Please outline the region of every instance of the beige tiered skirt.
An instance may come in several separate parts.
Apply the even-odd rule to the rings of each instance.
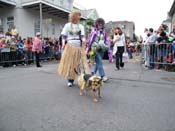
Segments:
[[[74,80],[76,78],[77,74],[76,75],[75,70],[78,71],[80,70],[82,72],[88,72],[88,67],[86,54],[84,49],[81,47],[74,46],[70,44],[67,44],[64,51],[63,52],[62,57],[60,63],[58,67],[58,74],[59,74],[65,78],[68,79],[72,79]]]

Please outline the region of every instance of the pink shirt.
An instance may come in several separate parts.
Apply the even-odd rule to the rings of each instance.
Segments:
[[[42,41],[39,39],[41,38],[35,37],[33,41],[33,45],[32,50],[33,52],[38,51],[42,52]]]
[[[6,45],[2,42],[0,42],[0,48],[4,47]]]

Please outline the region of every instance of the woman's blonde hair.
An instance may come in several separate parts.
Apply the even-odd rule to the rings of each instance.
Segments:
[[[73,11],[69,14],[69,21],[72,22],[76,21],[76,16],[79,15],[81,16],[81,12],[77,10]]]

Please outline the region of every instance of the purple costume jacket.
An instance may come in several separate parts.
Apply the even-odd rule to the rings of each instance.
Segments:
[[[96,38],[98,34],[98,30],[96,28],[91,32],[88,42],[88,52],[91,50],[92,46],[95,41]],[[105,43],[108,47],[108,54],[109,62],[112,62],[113,56],[112,58],[112,53],[110,49],[110,41],[108,40],[106,32],[103,30],[102,34],[103,34],[105,41]]]

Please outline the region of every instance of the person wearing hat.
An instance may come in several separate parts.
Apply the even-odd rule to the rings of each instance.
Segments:
[[[42,51],[42,42],[40,37],[41,35],[39,31],[38,33],[37,31],[36,36],[33,41],[32,51],[33,51],[35,55],[36,65],[38,67],[42,67],[40,64],[40,55]]]
[[[105,77],[105,72],[103,66],[103,57],[105,52],[108,51],[109,61],[112,62],[112,53],[110,49],[110,42],[107,37],[107,34],[104,28],[105,23],[104,19],[100,18],[98,18],[95,22],[95,27],[92,31],[89,38],[87,49],[87,54],[90,55],[90,59],[91,57],[91,53],[92,54],[95,56],[91,58],[93,58],[95,59],[93,60],[95,64],[94,68],[94,72],[93,70],[92,74],[96,74],[98,70],[100,76],[101,76],[104,82],[107,81],[107,77]]]

